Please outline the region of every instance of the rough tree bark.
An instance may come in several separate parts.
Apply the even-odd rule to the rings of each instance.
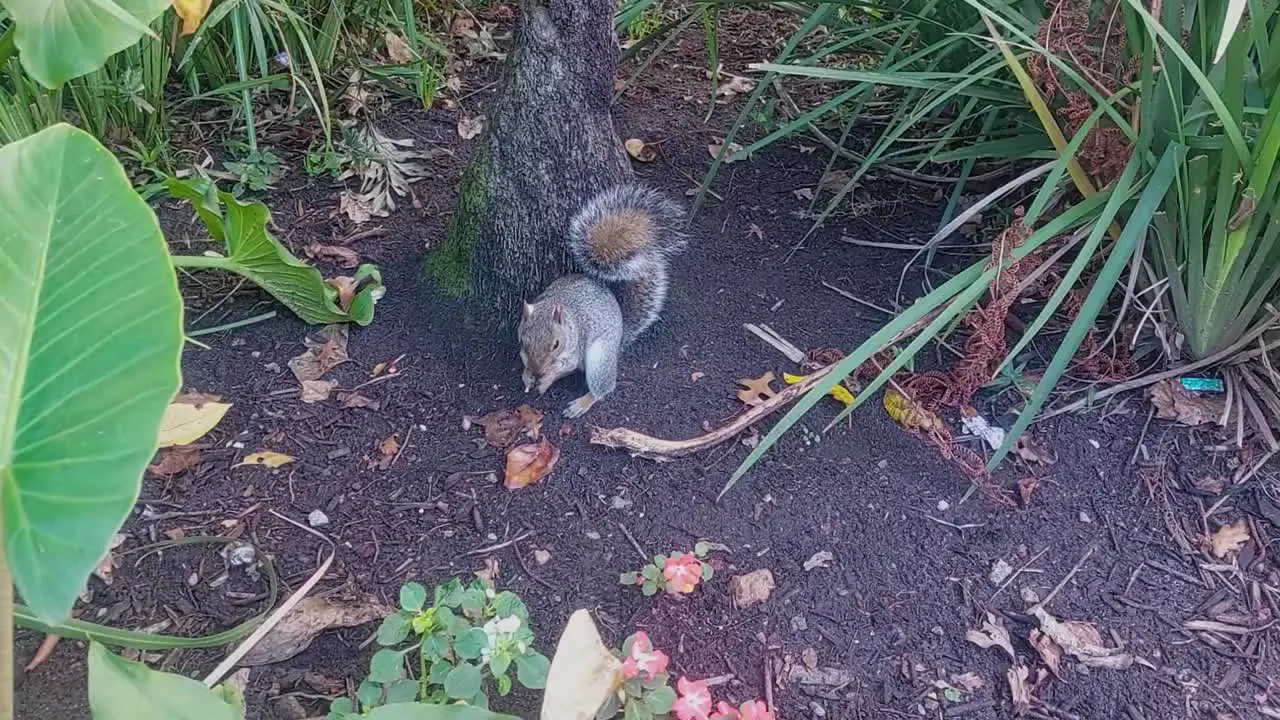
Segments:
[[[593,194],[631,178],[631,168],[609,112],[618,52],[613,30],[614,0],[521,0],[519,24],[497,96],[488,110],[486,128],[460,184],[458,203],[444,244],[430,260],[431,271],[438,284],[454,294],[472,294],[478,307],[503,327],[516,323],[520,302],[533,299],[550,281],[569,271],[572,265],[564,246],[564,232],[573,213]]]

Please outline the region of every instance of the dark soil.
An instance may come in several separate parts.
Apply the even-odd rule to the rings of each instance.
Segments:
[[[462,308],[419,281],[423,251],[440,241],[468,144],[457,139],[457,111],[403,109],[378,123],[387,135],[450,148],[457,154],[415,190],[417,204],[358,229],[333,216],[337,189],[294,173],[268,198],[280,236],[295,249],[377,227],[386,234],[356,242],[352,249],[381,266],[389,290],[371,327],[350,329],[350,361],[329,375],[381,404],[378,411],[300,402],[287,364],[310,329],[290,316],[200,338],[210,349],[189,345],[184,357],[184,388],[220,395],[235,407],[206,439],[200,464],[173,478],[148,477],[111,586],[94,579],[80,617],[134,629],[169,620],[164,632],[197,635],[225,629],[262,611],[263,584],[238,575],[214,588],[225,566],[215,545],[197,545],[146,555],[132,551],[180,528],[186,536],[238,534],[273,558],[288,592],[300,585],[327,554],[328,545],[279,517],[302,522],[318,508],[332,521],[320,529],[337,543],[336,561],[313,594],[393,603],[402,581],[437,583],[499,562],[499,585],[524,597],[547,655],[571,611],[590,608],[609,643],[645,628],[681,674],[735,678],[717,692],[735,701],[764,696],[768,676],[780,718],[1011,718],[1008,655],[965,641],[990,611],[1010,630],[1019,663],[1036,668],[1026,592],[1044,597],[1070,575],[1048,607],[1059,618],[1087,621],[1146,661],[1125,670],[1088,669],[1069,660],[1035,690],[1040,718],[1260,718],[1278,668],[1267,629],[1213,643],[1181,628],[1184,621],[1240,613],[1251,627],[1270,626],[1276,571],[1260,543],[1249,543],[1236,571],[1205,570],[1201,513],[1218,500],[1183,493],[1195,477],[1227,470],[1220,459],[1183,471],[1208,439],[1151,421],[1140,399],[1040,426],[1036,434],[1059,458],[1048,468],[1007,462],[991,483],[1012,492],[1025,477],[1043,478],[1025,509],[998,505],[979,492],[933,446],[895,424],[875,402],[853,413],[852,422],[819,436],[839,406],[821,404],[718,504],[714,498],[748,450],[743,442],[663,465],[588,444],[590,426],[626,426],[670,438],[689,437],[738,413],[736,380],[797,369],[741,327],[766,323],[800,347],[857,346],[884,318],[822,286],[823,281],[890,306],[907,253],[840,243],[841,236],[896,243],[927,238],[940,211],[933,190],[875,183],[860,191],[850,212],[789,253],[811,227],[799,189],[816,187],[824,158],[807,140],[780,144],[750,162],[726,166],[694,228],[692,248],[678,270],[667,317],[623,361],[619,391],[580,421],[563,423],[558,410],[581,392],[581,378],[563,382],[534,404],[547,412],[544,430],[561,449],[559,465],[544,482],[515,492],[501,487],[502,455],[462,428],[463,418],[525,403],[514,339],[464,327]],[[705,125],[707,86],[695,33],[624,97],[616,112],[620,134],[657,143],[659,160],[636,168],[641,177],[680,198],[702,178],[708,147],[737,113],[739,99],[718,107]],[[371,649],[361,649],[373,626],[328,632],[293,660],[252,671],[249,718],[277,718],[278,698],[292,695],[314,716],[325,714],[324,686],[362,678]],[[713,554],[717,577],[684,602],[645,597],[617,579],[654,553],[689,548],[700,538],[728,546]],[[53,658],[19,682],[20,718],[86,718],[83,645],[63,641]],[[761,568],[772,570],[778,587],[763,605],[734,610],[726,587],[732,576]],[[257,290],[243,289],[198,325],[234,321],[276,306]],[[222,650],[155,655],[160,667],[201,678],[222,656]],[[837,686],[805,686],[788,680],[812,649],[819,664],[848,674]],[[189,287],[192,320],[235,285],[201,275]],[[231,466],[245,454],[267,448],[300,458],[277,470]],[[932,683],[972,671],[983,685],[953,702]],[[1243,516],[1237,493],[1216,510],[1209,527]],[[183,213],[165,212],[172,241],[194,234]],[[537,700],[519,694],[498,708],[535,716]],[[1004,588],[988,579],[997,561],[1022,571]],[[379,443],[395,435],[402,452],[381,470]],[[29,658],[40,637],[22,632],[18,660]],[[804,570],[804,563],[822,550],[832,554],[830,565]],[[369,378],[380,363],[394,363],[398,373]],[[532,561],[534,548],[551,552],[544,566]]]

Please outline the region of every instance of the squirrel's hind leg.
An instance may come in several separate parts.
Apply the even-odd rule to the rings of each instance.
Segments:
[[[584,361],[584,371],[588,389],[588,393],[578,398],[567,406],[564,413],[567,417],[576,418],[586,413],[594,404],[613,392],[616,388],[617,368],[617,337],[610,339],[600,339],[591,343],[586,350]]]

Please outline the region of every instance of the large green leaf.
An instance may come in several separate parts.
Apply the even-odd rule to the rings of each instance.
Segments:
[[[260,286],[306,322],[313,324],[354,322],[364,327],[372,321],[376,303],[385,292],[378,269],[372,264],[362,264],[351,278],[357,289],[346,311],[338,307],[339,293],[317,269],[298,259],[268,229],[270,211],[260,202],[241,202],[230,193],[217,191],[205,180],[186,181],[171,179],[165,183],[172,195],[190,201],[213,239],[225,242],[227,256],[173,256],[174,266],[196,268],[218,268],[245,276]]]
[[[171,0],[0,0],[9,11],[16,25],[15,43],[24,67],[30,75],[46,87],[57,88],[69,79],[86,74],[101,67],[110,56],[132,45],[149,32],[148,25],[171,4]]]
[[[403,703],[383,706],[375,709],[366,715],[361,716],[361,720],[520,720],[514,716],[496,713],[468,705],[437,705],[418,703]]]
[[[178,387],[182,307],[167,250],[154,214],[133,190],[121,166],[110,153],[86,133],[62,123],[0,149],[0,502],[3,506],[4,548],[18,590],[35,615],[50,621],[65,617],[86,579],[136,500],[144,467],[154,452],[162,413]]]
[[[243,708],[228,702],[224,696],[237,694],[212,690],[195,680],[182,676],[153,670],[144,664],[126,660],[112,653],[100,644],[92,643],[89,650],[89,703],[94,720],[243,720]]]

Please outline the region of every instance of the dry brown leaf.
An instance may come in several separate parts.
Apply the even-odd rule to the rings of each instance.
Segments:
[[[1221,394],[1211,395],[1195,395],[1174,378],[1170,378],[1151,385],[1147,390],[1147,397],[1157,411],[1156,416],[1161,419],[1172,420],[1187,426],[1196,426],[1209,423],[1218,423],[1221,419],[1225,406],[1225,396]]]
[[[376,603],[357,603],[343,604],[318,596],[311,596],[304,599],[292,610],[241,659],[240,666],[259,666],[288,660],[307,648],[318,635],[329,629],[343,627],[354,627],[385,618],[393,610]]]
[[[1006,675],[1010,688],[1015,714],[1019,716],[1024,714],[1030,709],[1032,698],[1032,687],[1029,681],[1029,670],[1025,666],[1015,665],[1007,670]]]
[[[480,115],[474,116],[468,116],[464,115],[459,118],[457,125],[457,132],[460,137],[465,140],[470,140],[475,138],[483,132],[485,125],[485,117]]]
[[[1214,556],[1221,559],[1233,552],[1238,552],[1251,538],[1249,527],[1246,520],[1242,519],[1234,523],[1224,525],[1204,540]]]
[[[805,571],[810,571],[816,568],[824,568],[829,567],[834,558],[833,554],[830,551],[824,550],[813,554],[810,558],[803,563],[803,567]]]
[[[1031,629],[1029,636],[1029,642],[1036,651],[1045,665],[1054,676],[1061,679],[1060,664],[1063,653],[1062,648],[1044,633],[1037,629]]]
[[[305,337],[303,342],[306,347],[304,352],[288,361],[288,366],[299,382],[317,380],[334,367],[349,360],[347,349],[347,329],[341,325],[330,325],[323,328],[313,337]]]
[[[378,455],[369,460],[368,465],[369,470],[375,469],[384,471],[388,469],[401,449],[400,444],[395,433],[393,433],[380,441],[377,445]]]
[[[597,712],[611,694],[617,691],[623,680],[621,663],[604,644],[587,610],[579,609],[573,613],[560,637],[549,669],[539,719],[544,720],[594,720]]]
[[[407,64],[412,62],[414,58],[413,51],[405,40],[394,32],[388,30],[385,34],[385,43],[388,56],[393,64]]]
[[[975,672],[962,673],[964,674],[952,674],[950,677],[950,683],[955,687],[961,689],[967,693],[971,694],[980,689],[985,685],[983,678]]]
[[[1056,454],[1034,439],[1030,432],[1025,432],[1015,440],[1015,452],[1024,460],[1031,464],[1051,465],[1057,462]]]
[[[185,471],[200,460],[200,453],[198,449],[180,446],[166,449],[157,454],[158,460],[147,467],[147,471],[153,475],[163,477],[172,477]]]
[[[730,143],[726,154],[722,161],[723,164],[728,164],[742,159],[734,156],[740,151],[744,148],[736,143]],[[718,157],[724,147],[723,139],[719,139],[716,143],[709,144],[707,147],[710,155],[713,159]]]
[[[836,194],[842,191],[847,185],[852,177],[843,169],[836,168],[825,173],[819,182],[818,187],[821,190],[832,194]]]
[[[504,448],[512,444],[523,434],[531,440],[538,440],[544,415],[541,411],[525,403],[513,410],[503,409],[491,412],[470,422],[484,427],[486,442],[497,448]]]
[[[355,268],[360,265],[361,259],[358,253],[351,249],[343,246],[317,243],[311,243],[304,248],[305,254],[310,258],[331,262],[345,268]]]
[[[720,84],[717,90],[717,94],[722,100],[727,102],[740,94],[744,94],[752,91],[755,86],[755,81],[749,78],[743,76],[729,75],[729,80]]]
[[[801,660],[805,666],[811,670],[816,670],[818,666],[818,656],[816,650],[811,647],[806,647],[801,654]]]
[[[647,163],[655,160],[657,156],[656,151],[642,140],[636,138],[632,138],[625,141],[624,146],[628,154],[633,158],[641,162]]]
[[[256,465],[271,468],[277,468],[294,461],[294,457],[285,454],[272,451],[261,451],[247,455],[238,463],[232,467],[238,467],[248,465]]]
[[[772,573],[767,569],[760,569],[747,574],[733,577],[728,585],[733,604],[738,609],[744,609],[767,600],[775,587],[775,583]]]
[[[500,574],[499,562],[497,557],[489,556],[484,559],[484,568],[474,572],[475,577],[479,579],[487,588],[494,589]]]
[[[737,391],[737,397],[744,403],[750,406],[758,406],[777,393],[769,386],[775,378],[773,372],[767,372],[758,379],[740,379],[736,382],[745,389]]]
[[[315,403],[327,400],[333,389],[337,387],[338,382],[330,380],[308,380],[300,382],[301,389],[300,398],[303,403]]]
[[[1042,479],[1035,477],[1027,477],[1018,481],[1018,490],[1023,507],[1029,507],[1033,492],[1040,483]]]
[[[1016,660],[1016,656],[1008,633],[999,618],[993,614],[988,612],[982,626],[979,630],[970,630],[966,632],[965,638],[970,642],[983,648],[999,647],[1007,653],[1011,660]]]
[[[369,221],[374,216],[374,211],[372,199],[350,190],[343,190],[339,196],[338,212],[346,215],[354,224],[359,225]]]
[[[337,395],[341,408],[366,408],[375,411],[380,410],[380,402],[354,392],[341,392]]]
[[[544,437],[539,443],[520,445],[510,449],[506,456],[504,486],[511,490],[520,489],[539,481],[552,471],[559,458],[559,450]]]
[[[765,230],[756,224],[751,223],[746,234],[749,236],[753,236],[760,240],[764,240],[765,236]]]
[[[1102,638],[1096,627],[1089,623],[1078,621],[1059,621],[1038,605],[1030,611],[1037,619],[1044,634],[1064,651],[1086,666],[1098,668],[1125,669],[1133,664],[1133,656],[1118,648],[1104,647]]]

